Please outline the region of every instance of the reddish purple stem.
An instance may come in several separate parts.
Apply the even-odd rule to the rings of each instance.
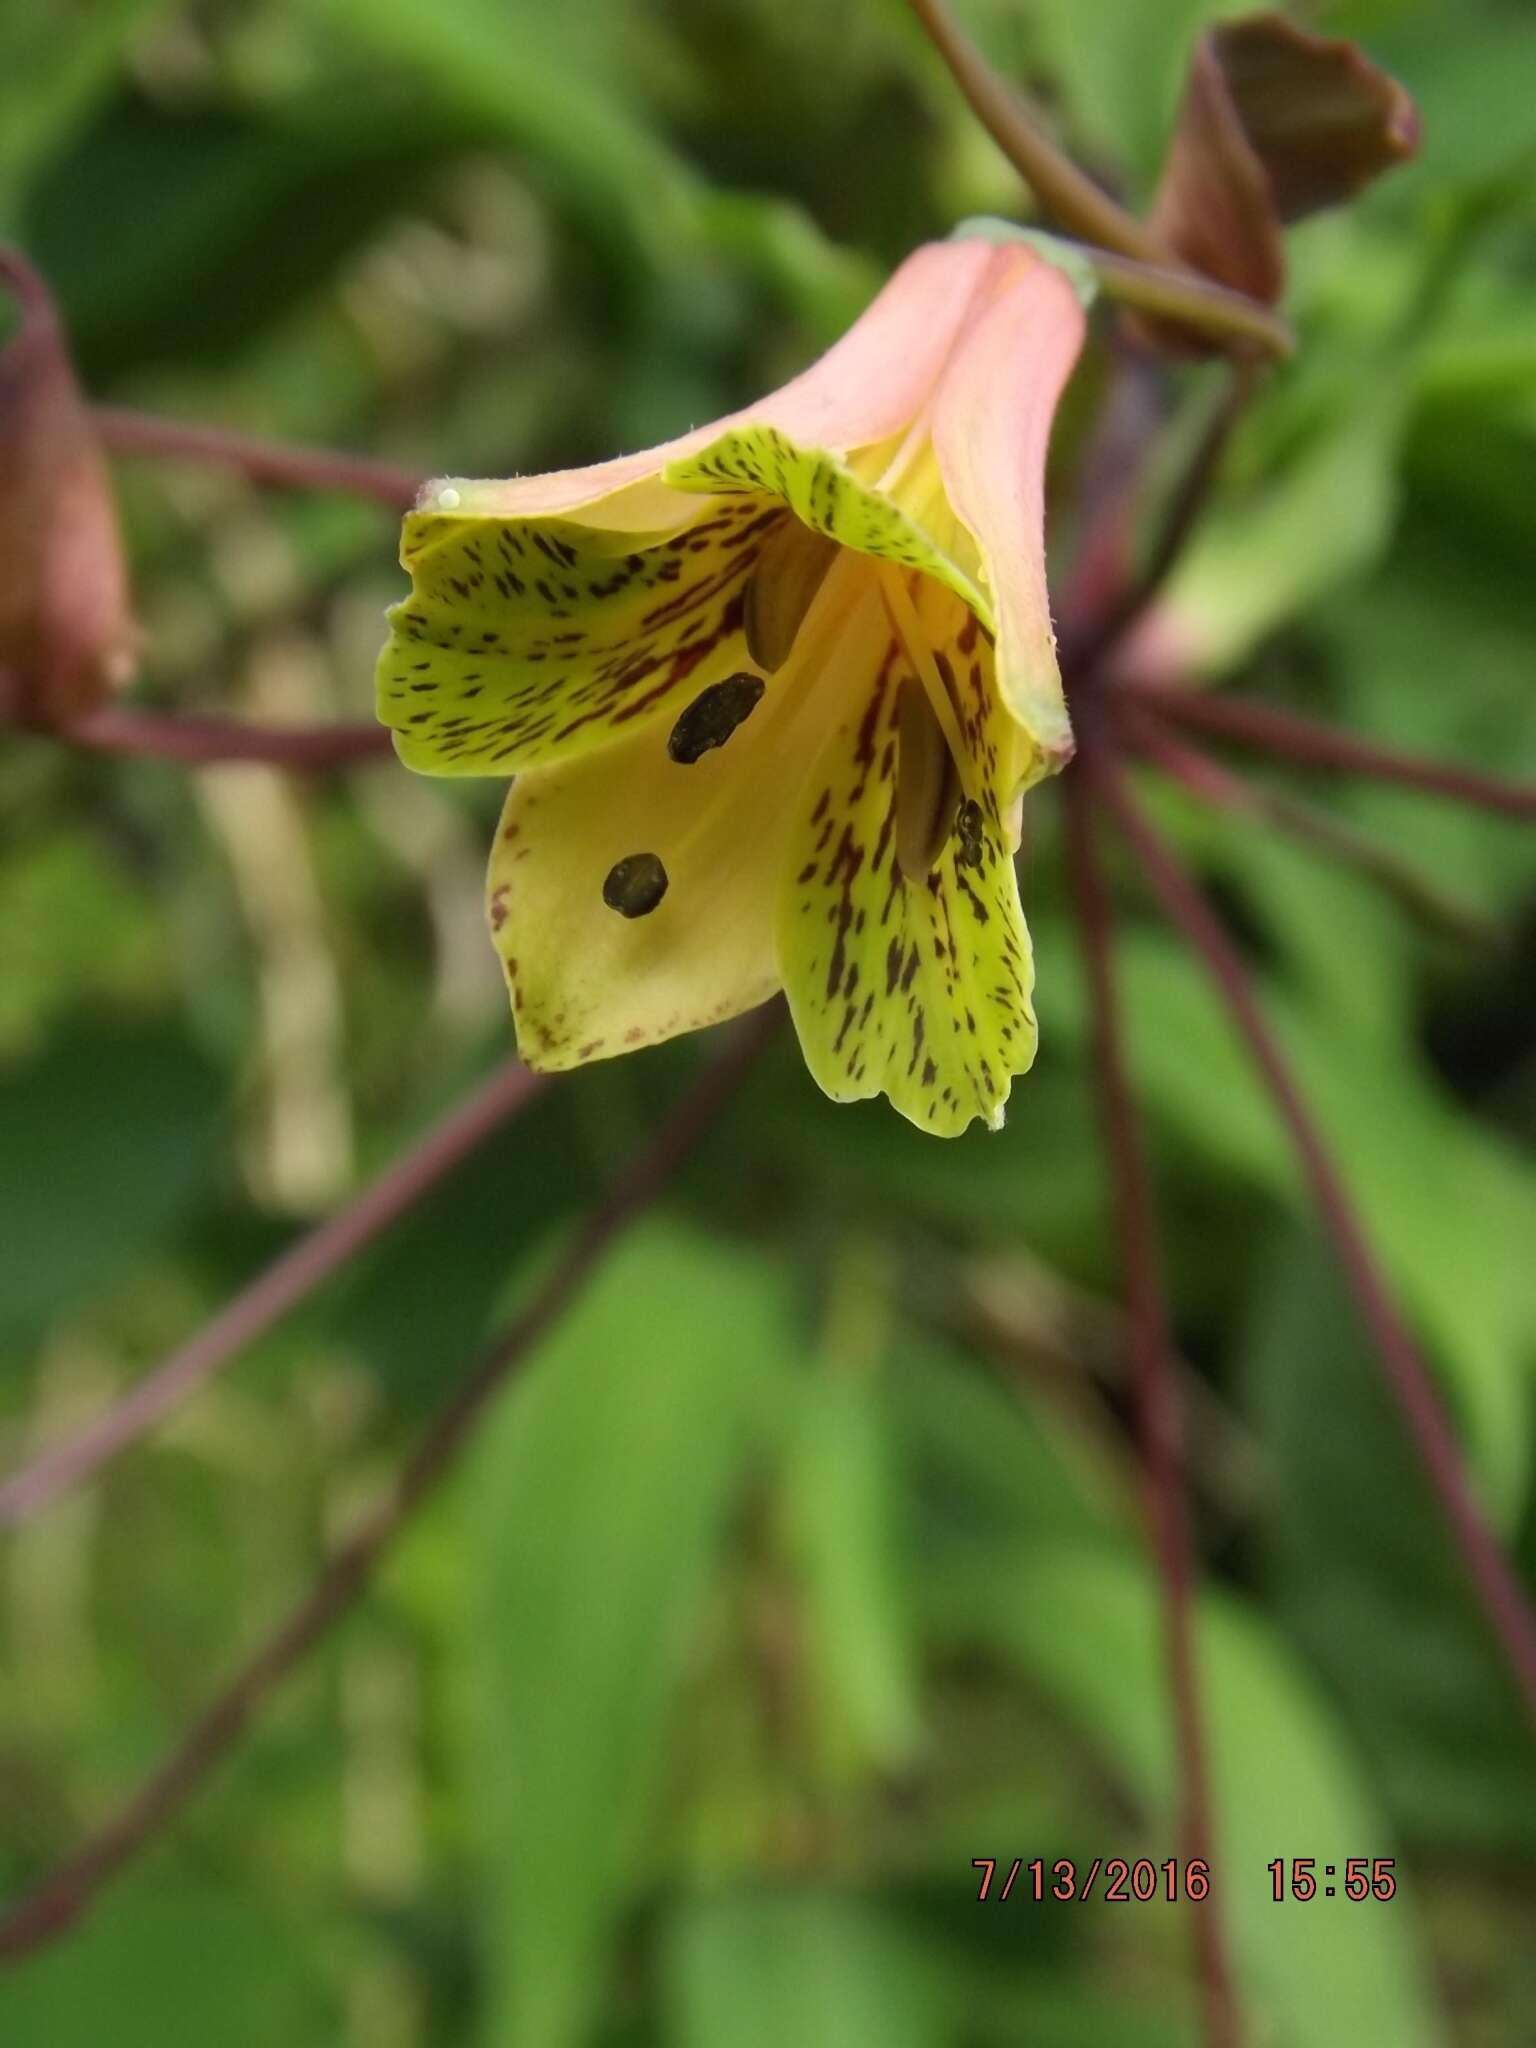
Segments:
[[[1295,1148],[1345,1275],[1384,1365],[1389,1383],[1474,1587],[1511,1667],[1530,1719],[1536,1725],[1536,1619],[1519,1580],[1488,1529],[1470,1491],[1430,1373],[1392,1297],[1337,1170],[1254,993],[1241,958],[1189,872],[1132,795],[1112,758],[1093,759],[1094,781],[1137,857],[1138,865],[1171,919],[1204,961],[1256,1063]]]
[[[239,1353],[393,1224],[534,1098],[546,1082],[510,1061],[454,1109],[342,1211],[301,1238],[185,1343],[74,1436],[47,1450],[0,1485],[0,1527],[18,1525],[88,1478],[154,1427]]]
[[[266,1699],[364,1591],[383,1553],[415,1512],[446,1478],[505,1381],[572,1301],[616,1237],[652,1204],[713,1125],[779,1021],[776,1003],[741,1028],[731,1048],[710,1065],[578,1230],[553,1272],[436,1417],[404,1463],[389,1492],[341,1543],[309,1590],[235,1673],[120,1810],[0,1919],[0,1956],[17,1960],[67,1933],[107,1884],[168,1825],[235,1744]]]
[[[1351,773],[1424,791],[1524,820],[1536,819],[1536,785],[1506,780],[1370,742],[1275,707],[1220,694],[1130,678],[1115,682],[1137,705],[1230,742],[1288,758],[1308,767]]]
[[[371,499],[398,513],[412,504],[423,479],[416,474],[386,462],[168,419],[130,409],[96,406],[92,414],[103,445],[122,455],[177,459],[236,468],[256,484],[272,487],[329,491]]]
[[[86,750],[200,766],[233,763],[257,763],[300,770],[323,770],[362,761],[387,759],[392,754],[392,734],[376,723],[305,727],[266,726],[213,716],[155,713],[117,705],[104,705],[62,731],[59,737]]]
[[[1163,1592],[1164,1639],[1173,1710],[1180,1810],[1179,1833],[1183,1858],[1211,1865],[1212,1825],[1191,1602],[1192,1562],[1184,1492],[1184,1425],[1173,1367],[1169,1315],[1162,1281],[1151,1181],[1124,1059],[1112,954],[1112,922],[1092,818],[1087,774],[1070,771],[1063,781],[1068,869],[1091,1000],[1094,1069],[1110,1170],[1115,1223],[1126,1302],[1152,1544]],[[1207,1900],[1193,1907],[1206,2048],[1237,2048],[1242,2033],[1222,1927],[1221,1887],[1215,1883]]]

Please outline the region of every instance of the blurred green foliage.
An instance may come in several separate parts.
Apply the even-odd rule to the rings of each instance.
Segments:
[[[64,1945],[0,1982],[6,2048],[299,2047],[914,2048],[1170,2048],[1193,2039],[1186,1915],[1163,1905],[976,1904],[972,1857],[1172,1855],[1174,1783],[1075,963],[1049,795],[1031,802],[1026,894],[1041,966],[1042,1055],[1003,1136],[936,1145],[878,1106],[832,1109],[780,1046],[671,1202],[627,1243],[500,1407],[464,1474],[193,1808]],[[670,433],[748,398],[825,344],[912,242],[1021,198],[895,0],[591,0],[563,9],[521,0],[10,0],[0,15],[0,223],[55,283],[93,396],[474,474],[564,465]],[[479,905],[495,791],[367,769],[327,784],[97,760],[17,741],[0,753],[0,1435],[8,1466],[94,1410],[419,1128],[510,1036]],[[1194,1431],[1220,1893],[1255,2039],[1283,2048],[1496,2048],[1536,2037],[1536,1764],[1263,1096],[1200,978],[1126,877],[1125,1001],[1151,1120]],[[1536,775],[1530,479],[1536,460],[1536,36],[1520,0],[1365,0],[1309,10],[1398,71],[1424,108],[1422,159],[1359,207],[1295,236],[1292,310],[1304,344],[1247,423],[1170,604],[1195,630],[1211,675],[1403,745]],[[8,1540],[0,1588],[0,1880],[20,1890],[163,1750],[222,1668],[278,1611],[701,1056],[683,1044],[565,1082],[360,1264],[94,1488]],[[1317,854],[1158,799],[1230,913],[1444,1390],[1503,1538],[1536,1568],[1536,1189],[1520,1147],[1536,1134],[1536,848],[1507,825],[1399,792],[1338,785],[1320,799],[1411,855],[1499,934],[1458,946]],[[398,592],[390,521],[351,502],[260,495],[230,473],[122,465],[150,701],[301,718],[366,716],[381,606]],[[966,20],[1099,174],[1146,195],[1202,0],[971,0]],[[1392,1903],[1270,1903],[1271,1858],[1398,1857]],[[1192,430],[1211,372],[1174,380],[1169,449]],[[1065,433],[1080,438],[1099,383],[1085,370]]]

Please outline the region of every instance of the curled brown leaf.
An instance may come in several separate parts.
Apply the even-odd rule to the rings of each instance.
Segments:
[[[1218,23],[1196,44],[1180,113],[1147,223],[1159,242],[1181,261],[1231,289],[1274,306],[1283,292],[1286,270],[1283,229],[1291,222],[1352,197],[1380,174],[1410,158],[1418,144],[1418,116],[1409,94],[1350,41],[1316,36],[1279,13],[1267,12]],[[1209,346],[1191,333],[1181,338],[1189,349]]]

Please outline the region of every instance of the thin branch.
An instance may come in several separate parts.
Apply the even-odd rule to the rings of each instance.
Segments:
[[[1241,359],[1250,359],[1254,351],[1282,361],[1295,353],[1296,337],[1288,322],[1262,302],[1172,263],[1138,260],[1085,245],[1077,245],[1097,275],[1105,295],[1155,318],[1178,323],[1215,339]]]
[[[269,1696],[364,1591],[385,1550],[449,1475],[504,1383],[573,1300],[616,1237],[652,1204],[715,1122],[778,1021],[777,1004],[752,1020],[692,1088],[582,1226],[547,1280],[436,1417],[405,1462],[390,1492],[336,1549],[309,1591],[241,1666],[124,1806],[0,1920],[0,1957],[24,1958],[71,1929],[108,1883],[159,1836],[241,1737]]]
[[[1173,262],[1152,231],[1090,179],[1048,135],[1024,99],[1002,80],[954,19],[944,0],[908,0],[909,7],[979,120],[1036,195],[1045,213],[1085,244],[1081,252],[1098,272],[1106,293],[1156,317],[1172,320],[1218,337],[1237,348],[1254,347],[1281,358],[1293,352],[1294,339],[1287,324],[1268,307]]]
[[[1172,1336],[1162,1281],[1150,1175],[1125,1065],[1111,950],[1111,914],[1100,862],[1086,774],[1070,772],[1064,783],[1068,869],[1091,999],[1094,1063],[1111,1183],[1145,1469],[1152,1542],[1163,1592],[1164,1641],[1172,1696],[1179,1788],[1181,1850],[1185,1858],[1211,1864],[1212,1825],[1191,1604],[1192,1558],[1184,1495],[1184,1420],[1174,1376]],[[1241,2030],[1223,1933],[1220,1885],[1193,1909],[1206,2048],[1236,2048]]]
[[[1142,568],[1107,605],[1080,630],[1063,632],[1062,669],[1074,679],[1083,679],[1119,645],[1150,608],[1185,551],[1207,501],[1233,431],[1250,402],[1258,383],[1258,366],[1249,358],[1233,359],[1226,389],[1198,438],[1187,465],[1167,501],[1158,531]]]
[[[1108,250],[1155,264],[1164,254],[1149,231],[1096,184],[1047,135],[1021,97],[1007,86],[956,22],[943,0],[908,0],[911,10],[976,116],[1021,177],[1031,186],[1045,211],[1069,231]]]
[[[1536,819],[1536,784],[1506,780],[1371,742],[1293,713],[1244,699],[1130,677],[1116,683],[1146,709],[1230,742],[1321,769],[1351,773],[1424,791],[1524,820]]]
[[[399,513],[413,503],[423,478],[387,462],[168,419],[130,409],[96,406],[92,416],[103,444],[118,454],[187,461],[236,468],[257,485],[325,491],[371,499]]]
[[[1153,720],[1139,716],[1112,692],[1108,701],[1120,715],[1118,722],[1127,741],[1137,752],[1201,801],[1230,815],[1252,819],[1307,844],[1355,872],[1390,895],[1400,908],[1437,933],[1483,949],[1497,945],[1501,934],[1496,923],[1473,904],[1450,891],[1407,856],[1342,819],[1288,793],[1253,784],[1203,753],[1174,739]]]
[[[75,1435],[51,1447],[0,1485],[0,1528],[19,1525],[83,1482],[154,1428],[236,1356],[409,1211],[496,1132],[526,1108],[546,1083],[510,1060],[483,1085],[455,1107],[349,1205],[293,1244],[186,1342]]]
[[[313,772],[392,756],[392,733],[374,722],[330,726],[264,726],[215,716],[157,713],[109,703],[52,735],[85,750],[199,766],[244,762]]]
[[[1433,1381],[1374,1257],[1339,1174],[1251,986],[1245,966],[1225,930],[1172,847],[1147,817],[1112,760],[1094,757],[1094,780],[1169,917],[1200,955],[1250,1051],[1297,1153],[1346,1278],[1385,1368],[1388,1383],[1449,1525],[1452,1538],[1518,1685],[1528,1714],[1536,1725],[1536,1618],[1515,1573],[1486,1526],[1469,1487]]]

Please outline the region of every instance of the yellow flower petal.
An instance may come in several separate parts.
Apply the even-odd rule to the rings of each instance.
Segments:
[[[845,461],[825,449],[803,447],[771,424],[732,428],[695,453],[667,464],[663,480],[679,490],[720,494],[728,503],[733,494],[765,495],[786,504],[804,525],[857,552],[922,571],[948,587],[986,624],[991,624],[990,608],[977,586],[950,554],[888,494],[861,481]]]
[[[590,751],[742,664],[743,585],[763,536],[785,517],[778,506],[737,499],[701,506],[674,494],[677,511],[671,532],[606,532],[573,520],[457,516],[456,512],[417,511],[406,519],[401,558],[413,577],[412,595],[389,612],[391,636],[380,658],[377,679],[379,716],[397,732],[397,751],[409,767],[438,774],[502,774]]]
[[[996,1127],[1012,1081],[1033,1059],[1032,964],[1011,861],[1020,792],[1071,750],[1045,597],[1041,498],[1046,425],[1083,333],[1076,299],[1027,251],[964,242],[918,252],[837,347],[779,393],[662,448],[550,477],[434,484],[406,523],[403,558],[414,580],[378,669],[380,711],[407,765],[446,774],[518,772],[490,865],[490,913],[527,1059],[564,1068],[717,1021],[786,986],[809,1064],[834,1098],[884,1094],[921,1128],[953,1135],[977,1117]]]
[[[489,867],[489,905],[493,936],[508,976],[522,1057],[537,1068],[558,1070],[646,1045],[730,1016],[768,998],[781,984],[774,943],[775,908],[807,768],[826,739],[842,699],[832,677],[878,610],[870,593],[856,597],[869,572],[847,558],[835,568],[791,662],[756,693],[743,686],[703,705],[693,695],[676,718],[655,719],[609,749],[521,776],[509,796]],[[604,892],[617,866],[651,855],[666,876],[666,889],[652,907],[633,917],[611,906],[654,893],[654,871],[631,867]]]
[[[806,1059],[818,1083],[836,1101],[885,1094],[910,1121],[937,1135],[956,1136],[976,1118],[999,1128],[1012,1077],[1029,1069],[1036,1045],[1031,951],[1013,868],[1006,806],[1022,765],[1019,736],[992,689],[990,647],[979,627],[953,601],[920,591],[925,631],[967,749],[961,775],[973,791],[925,883],[906,880],[897,857],[902,693],[917,682],[899,641],[892,633],[872,644],[863,691],[843,693],[843,712],[807,787],[780,900],[777,935],[784,982]]]

